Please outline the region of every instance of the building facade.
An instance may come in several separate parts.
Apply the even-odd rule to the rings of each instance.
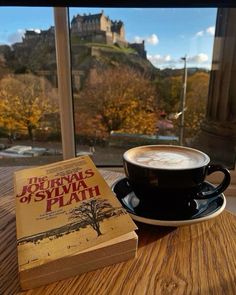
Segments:
[[[122,21],[114,21],[105,15],[103,11],[98,14],[78,15],[74,17],[71,22],[71,35],[79,37],[80,40],[88,42],[95,42],[108,44],[112,44],[117,43],[126,47],[127,43],[125,39],[125,30],[124,25]]]

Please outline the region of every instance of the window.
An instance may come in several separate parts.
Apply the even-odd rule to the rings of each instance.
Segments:
[[[235,91],[233,79],[235,53],[234,42],[228,42],[228,33],[233,39],[234,17],[235,9],[211,7],[207,8],[156,8],[138,7],[139,1],[136,7],[119,8],[105,7],[86,7],[82,1],[80,7],[71,7],[67,16],[69,24],[73,90],[74,125],[72,125],[69,111],[62,116],[61,122],[70,123],[62,133],[62,138],[67,137],[61,150],[73,145],[72,134],[67,131],[74,127],[75,134],[76,154],[91,153],[97,165],[121,165],[123,151],[134,145],[145,144],[178,144],[183,133],[183,144],[203,149],[215,160],[222,159],[229,166],[234,167],[235,149]],[[91,24],[91,18],[99,27],[108,29],[90,32],[84,28]],[[35,31],[23,37],[31,41],[40,34]],[[58,69],[65,67],[66,59],[58,58]],[[43,31],[53,33],[53,21]],[[69,82],[68,76],[65,71],[62,77],[62,83]],[[223,77],[225,66],[230,64],[227,76]],[[63,48],[63,41],[57,44],[59,53]],[[46,50],[41,47],[41,52],[48,54]],[[56,44],[60,38],[56,33]],[[221,93],[222,86],[227,92]],[[78,23],[72,22],[73,16]],[[213,39],[216,28],[216,40]],[[63,103],[68,103],[64,96]],[[0,67],[4,74],[4,66]],[[5,57],[1,54],[3,63]],[[71,99],[71,93],[66,98]],[[57,121],[51,118],[52,123]]]
[[[231,121],[221,120],[219,115],[213,114],[218,98],[220,106],[225,104],[221,101],[228,99],[212,92],[215,88],[214,77],[222,76],[223,60],[219,62],[216,70],[216,52],[222,51],[222,43],[226,44],[226,31],[221,37],[221,48],[218,42],[219,36],[214,40],[216,25],[217,29],[216,35],[222,33],[222,28],[228,20],[227,9],[207,8],[101,8],[85,7],[69,9],[70,19],[74,16],[81,17],[85,23],[93,16],[102,21],[101,17],[112,24],[111,29],[114,39],[110,38],[109,29],[95,34],[87,34],[87,42],[83,42],[79,32],[71,37],[72,61],[72,67],[75,74],[73,79],[75,120],[76,150],[78,155],[87,152],[93,155],[96,165],[118,165],[122,163],[122,155],[125,150],[135,145],[156,144],[180,144],[192,146],[206,151],[215,162],[220,161],[229,166],[234,168],[235,150],[235,139],[228,138],[228,149],[225,149],[225,130],[220,130],[220,126],[232,128],[235,115],[229,110],[224,109],[225,117],[230,111]],[[210,77],[211,83],[208,101],[208,96]],[[230,103],[235,106],[234,97]],[[232,47],[228,42],[227,51]],[[211,60],[214,55],[213,68]],[[218,140],[220,135],[222,139]]]
[[[31,165],[35,163],[44,163],[62,159],[61,135],[57,85],[57,71],[55,45],[55,37],[53,16],[53,12],[52,8],[40,7],[1,7],[0,14],[0,95],[1,99],[0,106],[0,161],[1,165],[9,165],[13,164],[22,165]]]

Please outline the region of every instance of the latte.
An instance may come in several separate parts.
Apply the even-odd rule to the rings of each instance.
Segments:
[[[166,169],[188,169],[192,168],[199,167],[209,162],[208,156],[201,152],[190,148],[174,146],[161,146],[163,145],[157,146],[144,146],[135,148],[130,150],[124,155],[127,160],[137,165],[151,168]]]
[[[178,207],[181,211],[189,204],[190,200],[211,198],[220,194],[227,188],[230,183],[230,174],[228,170],[220,165],[209,164],[210,160],[208,155],[198,150],[182,146],[168,145],[150,145],[146,146],[141,146],[132,148],[126,151],[123,155],[124,172],[130,187],[139,200],[143,203],[144,212],[147,208],[145,204],[153,204],[153,211],[156,205],[157,208],[165,207],[168,211],[170,204],[174,205],[174,208]],[[224,177],[221,183],[216,187],[208,191],[202,190],[206,177],[215,172],[219,172],[223,173]]]

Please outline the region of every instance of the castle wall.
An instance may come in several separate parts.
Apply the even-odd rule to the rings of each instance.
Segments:
[[[99,33],[92,35],[92,42],[97,43],[106,43],[107,41],[106,32],[99,32]]]
[[[123,25],[120,30],[120,39],[121,41],[125,41],[125,30]]]
[[[128,44],[128,42],[121,37],[118,33],[112,33],[112,42],[113,44],[116,43],[122,46],[125,46],[125,48]]]
[[[102,14],[101,16],[100,23],[100,28],[103,32],[104,31],[110,32],[111,30],[111,20],[110,20]]]
[[[133,43],[131,44],[130,42],[129,46],[137,51],[138,54],[142,57],[146,59],[146,52],[144,44],[144,40],[142,43]]]
[[[82,17],[77,17],[76,22],[74,20],[71,26],[71,30],[72,34],[84,35],[88,34],[92,32],[101,31],[101,25],[99,19],[95,19],[95,18],[88,21],[84,22]]]
[[[106,44],[108,42],[106,34],[106,32],[101,32],[101,31],[99,32],[93,32],[89,33],[77,34],[75,35],[78,36],[82,41],[98,43],[102,43]]]

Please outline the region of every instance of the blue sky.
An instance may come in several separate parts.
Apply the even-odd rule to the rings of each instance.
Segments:
[[[127,8],[113,9],[104,8],[104,14],[114,20],[120,20],[124,22],[127,42],[140,42],[144,39],[148,58],[154,65],[160,68],[170,67],[175,68],[183,67],[183,62],[180,62],[180,58],[187,55],[187,63],[189,67],[197,66],[203,68],[210,68],[212,55],[216,16],[217,10],[214,8],[162,8],[151,9],[135,8]],[[53,9],[48,7],[43,8],[29,7],[0,7],[0,44],[10,44],[20,41],[26,29],[39,30],[44,30],[54,25]],[[77,14],[92,13],[100,13],[103,8],[70,8],[70,18]]]

